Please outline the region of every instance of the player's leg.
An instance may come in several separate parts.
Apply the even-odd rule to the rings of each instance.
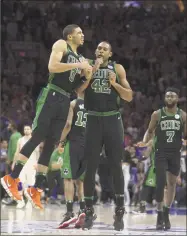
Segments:
[[[115,204],[116,204],[114,220],[114,226],[115,230],[123,230],[124,227],[123,216],[125,212],[124,203],[124,180],[121,162],[123,158],[123,150],[124,134],[122,122],[120,114],[119,115],[109,116],[110,117],[105,117],[104,128],[104,142],[106,150],[108,154],[109,166],[110,164],[111,171],[113,178],[113,182],[116,201]]]
[[[124,189],[125,201],[125,205],[129,206],[130,204],[130,196],[128,188],[129,183],[130,179],[130,165],[125,165],[125,164],[122,166],[124,178]]]
[[[49,201],[51,199],[52,201],[51,197],[53,193],[54,187],[56,187],[56,181],[55,179],[56,171],[48,171],[47,176],[47,180],[48,186],[49,192],[48,190],[47,197]]]
[[[84,185],[83,187],[84,174],[82,174],[82,176],[77,180],[75,182],[77,190],[79,205],[80,205],[80,209],[79,209],[77,221],[75,223],[75,228],[81,228],[83,226],[85,218],[85,209],[84,192]]]
[[[163,208],[164,204],[163,202],[164,194],[164,190],[166,182],[166,175],[167,163],[165,158],[164,158],[162,154],[161,156],[156,154],[155,159],[155,163],[156,181],[156,192],[157,210],[157,218],[156,229],[159,230],[163,230],[164,228],[164,223]]]
[[[48,89],[44,89],[39,99],[38,98],[36,114],[33,125],[33,131],[31,139],[24,145],[19,154],[18,159],[14,168],[10,175],[4,176],[1,180],[1,182],[3,186],[9,195],[10,196],[17,200],[21,200],[21,198],[19,194],[17,189],[17,185],[19,181],[18,178],[21,171],[33,151],[39,144],[39,143],[45,139],[49,131],[49,128],[51,120],[53,110],[52,109],[49,105],[51,99],[49,95]]]
[[[70,223],[72,223],[76,221],[76,218],[74,217],[73,208],[74,190],[74,183],[72,174],[71,157],[73,158],[72,155],[72,142],[68,141],[65,146],[63,155],[64,155],[63,161],[62,172],[62,176],[64,179],[64,192],[66,203],[67,211],[65,214],[63,219],[59,225],[59,228],[64,228],[68,227]],[[74,166],[76,166],[78,165],[77,158],[75,158],[74,161]],[[75,155],[74,157],[76,157]]]
[[[84,158],[84,146],[82,142],[82,145],[80,141],[75,141],[74,144],[74,148],[72,148],[72,151],[77,153],[77,160],[78,162],[76,166],[74,163],[74,158],[71,159],[72,172],[73,174],[73,179],[76,179],[75,182],[80,209],[79,208],[78,216],[77,220],[75,224],[75,228],[80,228],[83,226],[85,217],[85,208],[84,191],[84,187],[83,183],[84,179],[86,166],[85,167]]]
[[[85,197],[86,211],[85,210],[86,216],[85,221],[83,227],[83,229],[88,229],[92,228],[93,224],[93,222],[96,218],[96,216],[94,213],[93,205],[95,186],[95,179],[96,169],[98,168],[101,149],[102,147],[103,141],[102,133],[103,135],[103,117],[100,117],[88,115],[85,138],[85,145],[84,158],[83,162],[86,162],[86,168],[84,182],[84,193]]]
[[[176,188],[177,178],[179,174],[180,168],[180,153],[176,153],[176,154],[173,155],[173,153],[168,159],[168,170],[166,174],[167,184],[167,188],[165,192],[165,199],[164,216],[165,228],[166,230],[171,228],[171,226],[169,218],[169,211],[175,197],[176,192]]]
[[[48,133],[45,140],[44,144],[43,149],[39,158],[37,168],[36,178],[34,186],[30,188],[25,191],[25,195],[32,204],[35,207],[43,208],[40,201],[41,195],[41,189],[43,189],[43,186],[46,181],[46,176],[50,159],[55,147],[55,144],[57,144],[60,138],[61,134],[66,122],[69,109],[69,105],[70,103],[69,98],[59,93],[55,93],[51,91],[50,92],[50,97],[49,101],[51,101],[48,105],[51,109],[47,111],[49,112],[53,112],[54,113],[50,120],[50,124],[48,128]]]

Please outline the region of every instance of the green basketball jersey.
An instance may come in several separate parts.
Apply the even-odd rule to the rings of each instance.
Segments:
[[[183,126],[183,122],[180,109],[178,109],[176,114],[173,115],[166,112],[165,108],[161,108],[163,109],[160,109],[160,118],[157,124],[157,126],[155,132],[155,150],[163,152],[168,151],[180,151],[180,150],[182,146],[182,140]]]
[[[105,112],[119,110],[120,100],[119,94],[117,92],[110,84],[108,79],[108,75],[109,71],[113,71],[115,74],[115,62],[109,62],[107,66],[105,67],[100,67],[93,75],[93,77],[88,87],[85,91],[85,95],[84,100],[85,107],[88,111]],[[119,81],[118,76],[117,74],[116,75],[117,77],[116,81],[118,82]],[[92,65],[96,62],[92,61]]]
[[[65,91],[71,93],[74,87],[73,85],[74,85],[75,80],[80,78],[81,69],[77,68],[64,72],[60,73],[50,73],[49,78],[49,83],[53,84],[59,87]],[[67,52],[63,57],[61,61],[63,63],[78,63],[81,61],[82,57],[82,55],[77,55],[74,53],[69,45],[67,45]]]

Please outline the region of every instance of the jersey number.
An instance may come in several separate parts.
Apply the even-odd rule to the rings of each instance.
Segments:
[[[74,82],[75,77],[78,72],[78,69],[76,68],[71,70],[69,78],[70,82]]]
[[[168,137],[167,140],[168,143],[173,142],[173,138],[175,134],[175,131],[166,131],[166,136]]]
[[[110,94],[111,90],[109,87],[109,82],[105,80],[100,81],[100,79],[95,79],[91,85],[91,88],[94,89],[94,92],[99,93],[103,93]]]
[[[83,127],[86,127],[87,117],[87,113],[83,113],[83,111],[78,111],[77,114],[77,122],[76,120],[75,125]]]

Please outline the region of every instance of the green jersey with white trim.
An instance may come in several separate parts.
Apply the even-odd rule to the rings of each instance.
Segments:
[[[162,108],[161,110],[160,108],[160,118],[157,124],[157,126],[155,132],[155,140],[154,138],[155,146],[155,151],[167,152],[168,151],[180,151],[180,150],[182,146],[183,123],[181,109],[178,108],[176,114],[168,114],[165,109],[166,108]]]

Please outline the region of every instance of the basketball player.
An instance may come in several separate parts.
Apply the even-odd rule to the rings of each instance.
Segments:
[[[33,186],[35,182],[35,180],[36,168],[39,156],[39,145],[32,153],[28,161],[24,166],[21,172],[20,173],[19,178],[21,182],[19,184],[18,189],[21,194],[22,199],[20,200],[22,201],[18,201],[17,208],[22,208],[26,205],[25,204],[23,197],[23,189],[25,189],[29,186]],[[15,163],[20,151],[22,148],[29,140],[32,136],[32,131],[31,126],[27,125],[25,125],[24,128],[24,136],[19,139],[17,145],[16,154],[15,152],[14,160],[12,168],[12,170],[15,164]]]
[[[179,98],[179,93],[178,89],[174,88],[168,88],[165,93],[165,107],[156,111],[152,114],[148,129],[145,134],[143,141],[145,144],[152,138],[155,132],[154,142],[155,156],[156,185],[156,197],[158,213],[157,218],[156,229],[161,230],[165,228],[165,230],[170,229],[171,225],[169,219],[169,209],[174,199],[175,195],[177,177],[178,177],[180,169],[180,152],[182,145],[182,133],[185,140],[187,136],[186,127],[186,114],[183,110],[179,109],[177,105]],[[166,206],[163,207],[164,187],[165,189],[166,181],[167,179]]]
[[[82,162],[83,158],[84,150],[84,144],[85,130],[87,118],[87,114],[84,107],[84,97],[83,93],[79,93],[77,98],[71,102],[67,121],[64,129],[62,133],[61,140],[63,143],[66,139],[66,143],[63,155],[64,159],[62,169],[62,175],[64,179],[64,189],[65,197],[66,201],[67,211],[64,218],[60,224],[58,228],[66,228],[70,224],[75,222],[75,227],[78,228],[80,227],[82,222],[84,219],[85,215],[84,211],[85,207],[83,187],[83,179],[84,175],[85,167]],[[78,197],[80,208],[78,215],[78,219],[74,216],[73,209],[74,187],[74,181],[78,191]]]
[[[84,189],[86,208],[86,215],[84,224],[82,228],[85,229],[89,229],[93,226],[93,222],[96,217],[93,207],[93,200],[95,184],[95,175],[99,162],[99,155],[104,144],[108,153],[108,157],[112,170],[114,184],[116,197],[116,206],[114,219],[114,226],[115,230],[123,230],[124,226],[123,217],[125,211],[124,204],[124,181],[121,163],[123,152],[123,127],[120,113],[119,112],[119,104],[120,98],[127,101],[132,101],[132,91],[126,79],[126,73],[122,65],[108,60],[112,55],[112,49],[110,43],[104,41],[98,44],[95,54],[96,54],[96,61],[90,62],[98,66],[95,66],[96,71],[93,75],[92,79],[85,82],[81,89],[85,89],[85,97],[84,101],[85,107],[88,113],[85,140],[85,158],[87,158],[87,165],[84,182]]]
[[[33,151],[39,144],[41,141],[45,141],[42,153],[41,154],[38,163],[35,185],[27,189],[26,196],[31,202],[35,206],[41,209],[43,208],[40,200],[42,190],[42,184],[46,178],[46,175],[51,155],[54,149],[55,144],[60,138],[61,131],[64,127],[66,122],[70,103],[70,93],[72,92],[75,80],[80,80],[80,76],[81,70],[85,69],[92,70],[92,68],[87,61],[83,60],[83,57],[77,53],[77,48],[83,44],[84,40],[84,36],[81,28],[77,25],[67,25],[63,31],[63,36],[64,40],[61,39],[54,43],[50,57],[48,67],[50,73],[48,85],[42,91],[38,99],[37,104],[36,115],[33,124],[33,131],[31,139],[25,144],[21,150],[14,169],[10,175],[4,176],[1,180],[2,185],[10,196],[17,200],[21,200],[21,197],[18,192],[17,187],[17,179],[24,165]]]

